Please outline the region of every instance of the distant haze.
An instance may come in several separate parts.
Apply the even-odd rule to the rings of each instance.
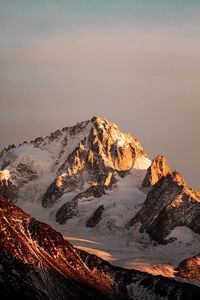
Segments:
[[[189,185],[200,189],[200,161],[199,157],[200,141],[200,25],[200,1],[183,1],[112,0],[104,1],[90,0],[59,1],[47,0],[40,1],[22,0],[0,0],[0,148],[49,134],[52,131],[90,118],[97,114],[114,122],[124,131],[128,131],[138,138],[151,159],[158,154],[165,155],[171,168],[181,172]]]

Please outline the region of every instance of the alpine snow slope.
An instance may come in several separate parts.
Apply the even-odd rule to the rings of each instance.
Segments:
[[[57,130],[45,138],[40,137],[30,142],[26,142],[16,147],[12,145],[2,151],[0,155],[0,194],[14,202],[25,211],[41,221],[47,223],[57,230],[76,247],[97,255],[117,266],[131,268],[171,277],[179,276],[178,268],[181,262],[192,257],[198,257],[200,246],[200,226],[199,222],[200,208],[200,193],[189,188],[180,174],[171,170],[163,156],[159,156],[151,161],[137,139],[126,133],[122,133],[116,125],[100,117],[93,117],[92,119],[61,130]],[[191,281],[190,275],[183,277]]]

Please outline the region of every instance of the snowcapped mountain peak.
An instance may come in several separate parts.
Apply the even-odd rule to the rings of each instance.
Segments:
[[[56,130],[46,137],[39,137],[29,142],[25,142],[17,147],[13,146],[9,147],[1,152],[0,161],[0,170],[8,169],[11,175],[10,181],[19,195],[18,199],[25,199],[27,191],[32,194],[34,199],[42,199],[44,207],[47,199],[52,198],[53,203],[65,193],[76,188],[80,189],[85,184],[91,185],[93,184],[102,185],[109,189],[115,180],[116,174],[123,172],[129,172],[139,158],[147,157],[139,141],[129,134],[121,132],[117,125],[101,117],[96,116],[89,120],[78,123],[71,127],[65,127],[60,130]]]
[[[137,140],[133,138],[130,134],[126,133],[122,133],[119,128],[116,124],[100,117],[93,117],[91,121],[92,121],[93,125],[96,130],[101,132],[102,135],[109,136],[112,140],[114,142],[118,144],[120,148],[127,144],[132,142],[133,140],[137,141]]]
[[[87,182],[90,186],[95,183],[100,186],[104,186],[106,181],[106,188],[110,188],[115,179],[114,178],[116,172],[129,172],[133,167],[138,158],[143,157],[147,157],[143,149],[138,140],[134,139],[131,135],[122,133],[116,124],[99,117],[93,117],[91,120],[84,123],[78,123],[74,128],[72,136],[65,137],[64,140],[70,140],[69,145],[67,141],[65,149],[59,156],[60,159],[57,170],[57,176],[48,189],[43,198],[43,205],[46,206],[51,205],[66,192],[76,187],[80,188]],[[59,176],[62,176],[62,185],[59,177]],[[108,180],[109,176],[113,178],[113,180]],[[114,176],[108,175],[110,172]],[[67,132],[72,131],[69,128]]]

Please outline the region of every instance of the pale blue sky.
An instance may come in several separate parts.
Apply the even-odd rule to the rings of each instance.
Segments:
[[[181,171],[189,184],[200,189],[200,167],[199,152],[200,140],[199,135],[200,121],[199,117],[200,105],[200,1],[116,0],[108,1],[90,0],[69,1],[63,0],[0,0],[0,148],[11,143],[18,143],[26,139],[48,134],[52,130],[90,118],[94,115],[100,115],[115,122],[124,130],[129,131],[139,139],[151,158],[160,153],[166,155],[172,168]]]

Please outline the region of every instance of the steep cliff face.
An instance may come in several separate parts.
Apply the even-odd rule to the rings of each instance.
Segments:
[[[17,201],[18,197],[18,193],[17,188],[12,182],[10,179],[11,178],[11,174],[9,170],[2,170],[4,171],[0,171],[0,196],[2,196],[8,199],[9,199],[14,202]]]
[[[10,298],[19,297],[23,299],[59,299],[63,300],[67,298],[75,300],[86,299],[135,299],[136,296],[139,299],[171,299],[172,295],[174,299],[192,299],[199,296],[199,289],[192,285],[180,283],[172,280],[163,278],[159,276],[155,277],[141,272],[113,267],[109,264],[95,256],[73,248],[61,235],[46,224],[38,221],[26,214],[20,209],[4,198],[0,197],[0,233],[1,237],[0,242],[0,279],[1,297],[12,297]]]
[[[98,161],[96,157],[100,155],[103,161],[105,166],[118,171],[126,171],[130,169],[133,165],[137,157],[145,155],[144,151],[138,140],[133,138],[130,134],[125,133],[125,134],[121,133],[118,127],[114,124],[101,118],[96,117],[92,119],[93,125],[89,137],[89,141],[90,145],[89,147],[93,151],[94,161]]]
[[[153,159],[150,166],[147,171],[147,173],[145,177],[141,186],[141,188],[145,189],[146,191],[150,190],[150,188],[158,182],[162,177],[172,173],[171,169],[170,168],[167,163],[166,158],[163,156],[159,155],[154,159]]]
[[[128,224],[129,228],[139,222],[142,224],[140,228],[141,233],[145,231],[149,234],[151,238],[161,243],[167,242],[165,239],[176,226],[187,226],[195,232],[200,233],[200,225],[199,221],[200,207],[200,193],[187,187],[181,175],[178,172],[168,173],[168,174],[160,179],[152,188],[150,192],[148,193],[146,201],[141,209]]]

